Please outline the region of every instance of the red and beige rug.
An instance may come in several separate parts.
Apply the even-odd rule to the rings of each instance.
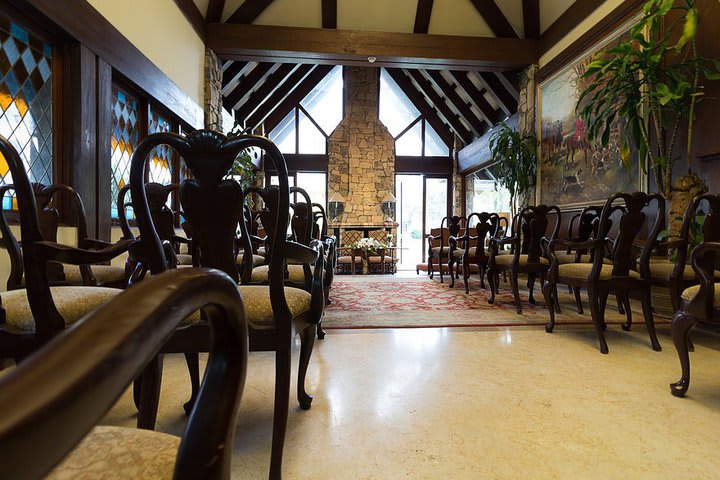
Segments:
[[[528,304],[528,290],[521,289],[523,315],[517,315],[508,283],[503,283],[493,305],[488,304],[489,288],[481,289],[477,279],[471,280],[470,293],[465,295],[462,280],[456,281],[455,288],[449,288],[447,277],[442,285],[437,276],[431,280],[425,274],[414,277],[358,276],[336,276],[331,293],[332,304],[327,308],[322,328],[390,328],[476,326],[492,327],[513,326],[543,326],[548,322],[549,316],[542,294],[537,287],[535,291],[536,305]],[[557,324],[592,324],[584,293],[583,295],[585,314],[581,315],[577,313],[573,297],[567,293],[567,289],[562,287],[560,295],[562,313],[556,315]],[[614,298],[608,300],[606,320],[609,324],[623,323],[624,319],[614,308]],[[642,323],[642,315],[634,310],[633,321]]]

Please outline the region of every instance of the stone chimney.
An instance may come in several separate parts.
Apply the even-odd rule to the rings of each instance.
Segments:
[[[389,193],[394,194],[395,159],[394,138],[378,118],[379,84],[379,68],[361,67],[344,67],[344,91],[345,115],[328,140],[328,198],[334,193],[340,193],[345,199],[345,210],[340,223],[346,225],[375,225],[384,223],[380,202]]]

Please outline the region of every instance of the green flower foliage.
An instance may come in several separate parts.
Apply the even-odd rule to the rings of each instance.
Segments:
[[[534,185],[537,166],[537,142],[534,135],[522,135],[505,123],[500,123],[500,129],[490,138],[489,147],[493,159],[497,164],[497,182],[511,193],[511,208],[514,215],[516,199],[528,193]]]

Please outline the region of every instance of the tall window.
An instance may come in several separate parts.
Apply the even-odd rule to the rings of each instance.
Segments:
[[[510,212],[510,195],[509,191],[497,184],[495,174],[494,176],[493,167],[489,167],[466,176],[466,216],[474,212],[497,212],[501,214]]]
[[[395,145],[396,155],[403,156],[423,156],[430,157],[437,156],[446,157],[450,155],[450,150],[430,124],[423,118],[418,110],[386,71],[382,68],[380,79],[380,92],[379,115],[380,119],[386,126],[396,141]]]
[[[53,149],[52,92],[52,46],[20,24],[4,16],[0,16],[0,134],[6,138],[19,153],[31,182],[50,184],[53,178],[53,168],[52,153]],[[6,159],[0,155],[0,184],[8,184],[13,182]],[[16,208],[15,196],[2,199],[4,208]]]
[[[150,155],[150,160],[148,165],[149,171],[149,181],[164,184],[172,183],[172,163],[174,150],[169,146],[163,145],[154,148]],[[173,130],[170,122],[159,113],[152,105],[149,110],[148,125],[148,133],[169,132]]]
[[[337,66],[294,108],[285,117],[269,134],[269,138],[276,144],[283,154],[327,154],[327,139],[338,124],[342,118],[343,90],[342,67]]]

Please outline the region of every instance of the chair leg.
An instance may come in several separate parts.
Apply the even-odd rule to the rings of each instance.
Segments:
[[[594,327],[599,341],[601,353],[606,354],[609,352],[607,344],[604,334],[604,330],[603,325],[604,321],[600,315],[599,306],[599,293],[594,287],[589,287],[588,290],[589,304]]]
[[[605,315],[607,303],[607,299],[609,295],[609,291],[603,290],[599,296],[599,309],[600,317],[602,321],[602,326],[604,331],[607,330],[607,324],[605,319]]]
[[[480,286],[483,290],[484,289],[486,288],[485,279],[486,272],[487,270],[487,266],[481,263],[478,263],[479,274],[480,278]],[[469,273],[468,271],[468,275],[469,277]]]
[[[278,479],[282,478],[282,461],[284,444],[287,427],[287,422],[288,416],[291,373],[291,350],[289,342],[288,345],[283,345],[276,353],[275,391],[271,459],[269,479]]]
[[[183,406],[185,413],[189,416],[195,404],[196,399],[199,392],[200,383],[199,376],[199,356],[198,352],[185,352],[185,357],[191,382],[191,396],[188,402],[186,402]]]
[[[322,322],[319,322],[317,325],[317,338],[320,340],[324,339],[325,337],[326,332],[322,329]]]
[[[156,421],[159,402],[161,382],[162,378],[163,354],[158,354],[150,361],[141,374],[141,383],[137,428],[143,429],[154,430]]]
[[[672,395],[679,397],[684,397],[689,387],[690,381],[690,367],[688,350],[689,334],[690,329],[697,323],[697,319],[687,313],[682,311],[678,311],[673,319],[671,327],[673,342],[677,351],[681,366],[682,374],[680,381],[670,384],[670,388]]]
[[[654,351],[661,351],[662,349],[657,337],[654,321],[654,317],[651,302],[651,293],[649,287],[647,289],[643,290],[642,299],[641,298],[644,319],[650,338],[652,347]]]
[[[440,283],[444,283],[443,263],[442,250],[438,255],[438,264],[440,279]]]
[[[537,274],[533,273],[529,273],[528,276],[529,301],[529,303],[534,305],[536,302],[534,296],[534,286]]]
[[[434,278],[433,259],[434,256],[431,253],[428,258],[428,266],[429,278],[432,279]]]
[[[624,315],[625,313],[624,297],[621,291],[616,291],[616,298],[618,309],[618,311],[620,315]]]
[[[554,306],[556,310],[558,313],[562,313],[559,301],[559,297],[558,293],[557,284],[555,284],[554,291]]]
[[[517,314],[522,314],[522,307],[519,293],[518,274],[514,269],[510,274],[511,289],[513,294],[516,307]]]
[[[305,385],[306,375],[315,340],[316,332],[316,325],[310,325],[300,332],[301,345],[299,362],[297,386],[297,394],[300,407],[304,410],[310,409],[313,397],[306,392]]]
[[[464,258],[463,259],[463,278],[465,290],[465,294],[469,294],[469,286],[470,270],[469,261]],[[482,283],[482,269],[480,270],[481,280],[481,287],[484,288],[484,286]]]
[[[625,316],[626,316],[626,320],[621,326],[623,330],[628,331],[632,328],[632,311],[630,305],[629,292],[622,292],[621,299]]]
[[[581,296],[580,287],[574,286],[576,287],[571,287],[573,293],[574,293],[576,305],[577,307],[577,313],[579,314],[583,314],[584,312],[582,304]]]
[[[457,264],[454,258],[454,257],[451,256],[448,260],[447,264],[450,277],[450,282],[449,286],[450,288],[454,288],[455,279],[456,277],[454,273],[453,272],[453,267],[454,265],[457,271]]]
[[[491,293],[490,297],[488,299],[488,304],[493,304],[495,300],[496,290],[497,292],[497,287],[496,283],[497,275],[496,277],[497,272],[493,270],[488,270],[487,277],[488,275],[488,282],[490,287]]]
[[[543,285],[542,289],[550,317],[550,321],[546,324],[545,329],[547,333],[552,333],[555,323],[555,315],[554,306],[553,293],[557,294],[557,286],[549,281],[545,281]]]

